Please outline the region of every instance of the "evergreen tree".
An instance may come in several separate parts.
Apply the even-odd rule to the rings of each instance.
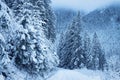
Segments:
[[[47,8],[45,9],[46,6],[49,6],[48,8],[50,7],[49,4],[46,0],[15,0],[10,4],[13,6],[9,7],[13,10],[14,14],[14,17],[16,21],[20,27],[20,29],[18,29],[15,31],[14,38],[9,40],[10,46],[12,48],[8,48],[10,55],[14,60],[15,57],[15,62],[18,67],[26,70],[31,73],[44,73],[47,71],[51,70],[56,66],[58,62],[57,59],[57,55],[55,54],[52,41],[54,42],[55,37],[49,41],[46,35],[50,33],[50,34],[56,32],[54,31],[52,32],[50,29],[49,33],[47,33],[45,31],[45,29],[49,30],[46,28],[43,28],[46,24],[51,26],[54,23],[47,23],[50,22],[51,21],[46,22],[43,18],[46,18],[46,15],[43,14],[45,14],[49,12],[49,9],[47,12]],[[48,18],[49,17],[51,17],[53,15],[47,15]],[[46,4],[48,5],[45,5]],[[52,30],[52,27],[51,28]]]
[[[12,18],[14,17],[11,16],[11,12],[9,8],[0,0],[0,15],[1,13],[0,18],[0,73],[1,73],[7,69],[7,66],[10,61],[10,59],[8,55],[8,51],[6,51],[6,47],[9,45],[7,43],[9,39],[13,38],[13,31],[17,30],[16,29],[15,27],[14,30],[12,26],[16,27],[13,19]]]
[[[65,34],[63,33],[61,33],[59,43],[58,44],[57,53],[59,56],[59,58],[64,58],[61,56],[63,56],[61,51],[64,45],[64,43],[65,39],[64,41],[65,37],[64,39]]]
[[[69,27],[65,35],[64,41],[63,42],[58,53],[60,60],[60,65],[59,65],[60,67],[69,68],[71,69],[78,68],[82,67],[83,58],[83,54],[82,41],[80,34],[81,30],[81,25],[82,27],[81,22],[80,13],[78,13],[77,17],[74,19],[72,23]]]
[[[2,72],[6,73],[4,72],[7,68],[7,66],[10,62],[10,59],[7,52],[5,50],[5,46],[6,44],[4,38],[2,34],[0,34],[0,73],[4,73]]]
[[[88,69],[90,61],[90,56],[91,44],[89,35],[86,33],[84,35],[83,43],[84,55],[84,61],[85,67],[87,67]]]
[[[116,79],[114,80],[119,80],[120,76],[120,63],[119,59],[120,61],[120,56],[118,55],[114,55],[116,54],[113,55],[110,57],[109,58],[107,61],[108,66],[108,70],[106,71],[107,75],[106,80],[111,80]]]
[[[105,53],[102,49],[102,54],[99,55],[99,68],[97,69],[101,70],[104,70],[107,64],[106,63]]]
[[[93,37],[92,47],[91,54],[92,61],[91,62],[91,68],[95,70],[100,69],[98,70],[103,70],[104,68],[105,60],[105,56],[103,50],[102,50],[100,42],[99,42],[97,34],[95,33]]]
[[[49,4],[52,2],[49,0],[44,0],[46,12],[45,13],[44,21],[46,22],[46,25],[44,26],[45,34],[49,40],[50,39],[53,43],[54,42],[56,37],[55,30],[55,16]]]
[[[22,17],[23,19],[23,15],[27,14],[25,13],[25,9],[27,9],[27,11],[30,11],[34,14],[31,16],[34,16],[40,20],[44,21],[43,22],[42,27],[41,25],[42,29],[43,27],[44,33],[47,39],[52,40],[50,41],[54,42],[56,37],[55,28],[55,18],[54,14],[50,5],[51,1],[49,0],[4,0],[9,7],[14,11],[15,15],[15,18],[17,15],[17,18],[18,16],[17,21],[21,20]]]

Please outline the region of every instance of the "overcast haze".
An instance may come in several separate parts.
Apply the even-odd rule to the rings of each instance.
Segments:
[[[88,12],[98,8],[106,6],[112,3],[120,3],[120,0],[52,0],[52,6],[58,8],[58,7],[61,8],[69,8],[79,10],[83,10]]]

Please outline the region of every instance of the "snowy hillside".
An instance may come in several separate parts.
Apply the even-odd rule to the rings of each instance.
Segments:
[[[120,6],[120,5],[116,4],[112,4],[108,6],[103,8],[97,9],[92,12],[88,13],[87,15],[83,17],[83,20],[86,24],[88,28],[88,24],[90,27],[90,28],[94,30],[94,28],[98,29],[103,29],[103,30],[108,28],[111,27],[112,27],[113,20],[114,21],[116,22],[114,23],[119,23],[120,14],[119,16],[120,8],[119,10]],[[97,28],[96,27],[97,25]]]
[[[107,54],[110,55],[110,53],[112,50],[113,54],[117,54],[119,55],[120,50],[118,46],[119,46],[120,42],[119,38],[120,39],[119,35],[120,31],[119,27],[120,29],[120,23],[119,19],[120,17],[119,12],[120,14],[120,8],[119,10],[120,6],[117,4],[112,4],[108,6],[103,8],[98,9],[92,12],[91,12],[85,16],[83,18],[84,25],[86,30],[89,31],[90,35],[91,33],[96,31],[100,37],[100,40],[103,45],[104,49],[105,49]],[[112,52],[111,54],[112,56]]]

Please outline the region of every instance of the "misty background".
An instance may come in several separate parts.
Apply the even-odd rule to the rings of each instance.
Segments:
[[[120,29],[119,31],[120,22],[120,18],[119,14],[120,12],[120,8],[119,3],[120,5],[120,0],[52,0],[52,4],[51,4],[55,13],[56,17],[56,29],[57,37],[58,41],[56,42],[59,42],[59,40],[61,33],[65,33],[65,32],[67,28],[70,24],[76,15],[77,11],[80,11],[81,13],[82,19],[82,23],[84,31],[88,33],[92,39],[92,37],[94,32],[97,32],[98,36],[99,36],[100,42],[102,45],[103,49],[105,49],[106,54],[110,55],[113,54],[118,54],[119,56],[120,48],[118,47],[120,44],[120,39],[119,35]]]
[[[75,10],[81,10],[87,12],[89,12],[95,10],[95,9],[103,7],[108,6],[113,3],[118,3],[116,4],[120,3],[120,0],[52,0],[52,6],[55,8],[67,8]]]

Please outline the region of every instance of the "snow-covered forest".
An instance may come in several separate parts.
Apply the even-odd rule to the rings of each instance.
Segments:
[[[0,0],[0,80],[120,80],[120,13],[120,6],[117,4],[111,4],[108,6],[104,7],[88,12],[84,12],[83,10],[79,10],[59,8],[53,7],[52,4],[54,0]]]

